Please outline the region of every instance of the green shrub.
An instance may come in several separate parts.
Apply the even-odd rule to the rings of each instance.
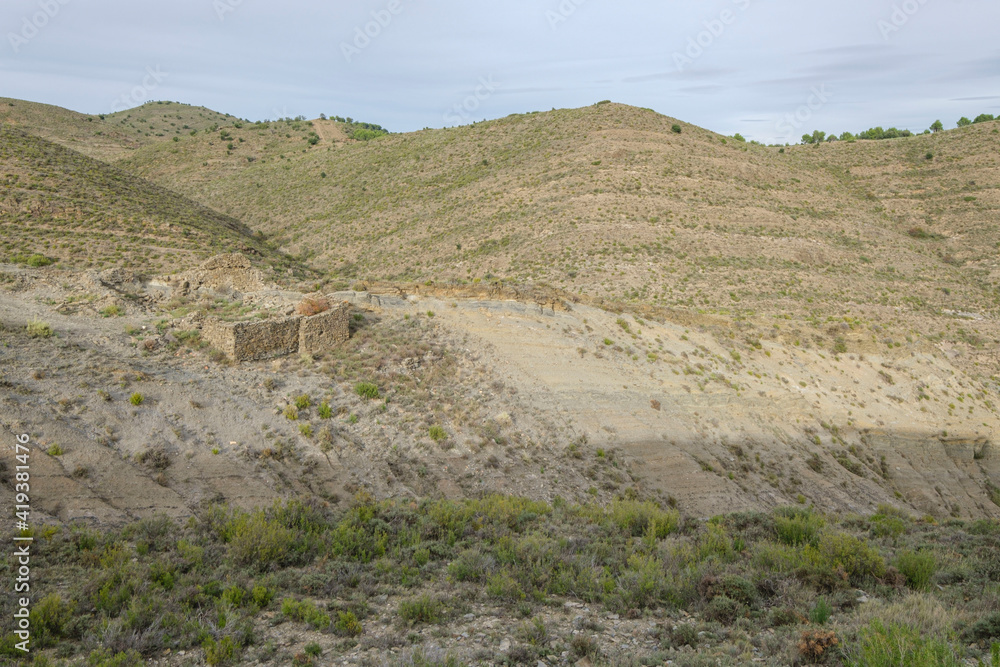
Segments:
[[[330,405],[326,400],[318,407],[318,416],[323,419],[330,419],[332,416],[332,409]]]
[[[49,324],[43,321],[36,319],[34,319],[29,321],[25,328],[28,335],[33,338],[47,338],[53,336],[53,330]]]
[[[969,642],[976,642],[996,639],[1000,639],[1000,612],[995,611],[986,615],[965,628],[962,634],[963,640]]]
[[[361,382],[355,385],[355,391],[357,395],[364,399],[373,400],[380,398],[380,393],[378,387],[374,383],[366,382]]]
[[[680,134],[682,131],[682,127],[678,124],[673,124],[671,128],[672,132]]]
[[[299,410],[303,410],[308,409],[311,405],[311,398],[307,395],[301,395],[296,397],[294,401],[295,407]]]
[[[255,585],[250,594],[251,600],[256,607],[263,609],[269,606],[274,596],[274,592],[263,585]]]
[[[860,632],[860,644],[851,650],[846,664],[853,667],[958,667],[964,664],[956,655],[956,649],[947,642],[932,636],[923,636],[916,629],[898,624],[885,625],[880,619],[874,619]]]
[[[440,442],[444,440],[448,437],[447,433],[444,428],[439,425],[430,426],[429,433],[430,438],[436,442]]]
[[[830,617],[832,613],[832,607],[828,601],[823,597],[820,597],[810,611],[809,618],[811,622],[820,625],[824,625]]]
[[[54,260],[43,255],[39,254],[34,254],[29,256],[23,255],[16,255],[10,258],[11,263],[20,264],[25,264],[31,267],[36,268],[48,266],[54,263]]]
[[[493,569],[495,562],[492,558],[485,555],[478,549],[474,548],[464,551],[448,565],[448,575],[456,581],[463,581],[478,582],[483,578]]]
[[[627,566],[618,577],[616,597],[606,601],[609,606],[618,607],[624,610],[641,609],[657,605],[665,601],[676,602],[672,582],[668,577],[662,562],[654,555],[632,554],[628,559]]]
[[[790,546],[800,546],[808,544],[815,544],[821,529],[825,526],[825,521],[822,516],[815,514],[807,508],[793,507],[785,507],[775,511],[774,525],[778,537],[781,542]]]
[[[298,410],[295,405],[290,404],[286,406],[284,412],[284,416],[289,420],[293,421],[298,420],[299,417]]]
[[[822,535],[816,547],[806,547],[806,555],[820,572],[826,574],[842,571],[853,582],[858,585],[864,577],[882,577],[885,573],[885,562],[876,550],[861,540],[845,533],[827,533]]]
[[[930,581],[937,568],[936,560],[932,553],[905,550],[899,553],[895,561],[895,566],[906,578],[908,586],[916,590],[924,590],[929,587]]]
[[[897,516],[888,516],[881,514],[875,514],[869,520],[872,535],[876,537],[890,537],[895,538],[900,536],[906,532],[906,524],[904,520]]]
[[[119,317],[125,314],[125,310],[116,304],[112,304],[100,310],[99,312],[102,317]]]
[[[549,641],[549,632],[547,627],[543,618],[537,616],[528,621],[521,624],[518,629],[517,634],[518,639],[531,646],[542,647]]]
[[[742,576],[731,574],[727,574],[719,577],[709,576],[704,577],[698,586],[704,600],[709,601],[720,595],[727,597],[747,607],[751,607],[755,604],[757,597],[756,587],[748,580]]]
[[[331,617],[320,609],[314,604],[308,601],[298,601],[292,598],[286,598],[282,600],[281,609],[282,614],[287,618],[294,621],[303,622],[308,624],[317,630],[321,630],[331,625]],[[352,618],[354,615],[348,612]]]
[[[443,617],[444,603],[439,600],[434,599],[427,595],[423,595],[415,599],[402,601],[399,605],[398,612],[400,617],[406,622],[411,625],[421,623],[438,623]]]
[[[334,624],[334,629],[337,634],[344,636],[356,636],[362,634],[363,630],[362,625],[353,612],[348,611],[346,612],[338,612],[337,619]]]
[[[252,513],[239,513],[233,516],[224,528],[224,537],[229,547],[228,554],[230,559],[237,564],[263,571],[286,561],[295,540],[295,533],[279,523],[268,519],[262,510],[258,510]]]
[[[30,620],[33,631],[33,638],[41,647],[53,645],[57,639],[64,637],[67,628],[73,620],[75,607],[74,603],[67,603],[63,601],[60,595],[53,593],[36,602],[30,612]]]
[[[48,455],[53,456],[60,456],[65,453],[64,449],[58,444],[52,444],[46,451]]]
[[[130,397],[129,401],[133,406],[137,406],[141,405],[144,401],[144,396],[138,392],[134,392]]]
[[[318,657],[322,655],[322,647],[318,643],[314,642],[309,642],[304,646],[303,650],[306,654],[314,657]]]
[[[676,510],[664,510],[650,501],[615,500],[609,511],[610,518],[615,525],[626,534],[637,537],[642,536],[650,530],[657,538],[661,539],[676,531],[679,525],[680,517]]]
[[[234,585],[224,590],[221,599],[234,607],[239,607],[243,605],[243,603],[247,596],[247,592],[242,586]]]
[[[726,625],[730,625],[739,617],[745,614],[745,607],[738,602],[724,595],[719,595],[714,597],[703,610],[702,615],[706,620],[716,621]]]
[[[208,664],[213,666],[218,665],[226,665],[231,663],[235,660],[238,647],[230,636],[224,636],[220,640],[208,639],[203,643],[203,648],[205,652],[205,659]]]

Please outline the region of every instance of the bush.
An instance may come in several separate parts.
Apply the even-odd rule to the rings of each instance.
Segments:
[[[897,556],[895,566],[906,578],[908,586],[916,590],[926,590],[929,586],[930,580],[937,568],[936,560],[930,552],[901,551]]]
[[[430,438],[436,442],[440,442],[444,440],[448,437],[447,433],[444,428],[439,425],[430,426],[429,433]]]
[[[311,398],[307,395],[301,395],[296,397],[294,401],[295,407],[299,410],[303,410],[308,409],[311,405]]]
[[[976,621],[965,629],[962,634],[963,640],[969,642],[988,641],[986,640],[1000,639],[1000,612],[993,612]]]
[[[875,619],[862,629],[859,646],[849,652],[849,658],[845,663],[852,667],[891,667],[902,666],[925,667],[958,667],[964,663],[956,657],[955,647],[935,637],[923,637],[917,630],[898,624],[885,625],[881,620]]]
[[[33,338],[47,338],[53,336],[53,331],[51,327],[48,323],[37,319],[34,319],[29,321],[26,327],[26,331],[29,336]]]
[[[657,538],[661,539],[676,531],[679,525],[679,513],[674,510],[664,510],[650,501],[616,500],[612,505],[609,512],[611,520],[620,529],[628,535],[638,537],[650,532]]]
[[[735,600],[724,595],[719,595],[714,597],[703,610],[702,615],[707,620],[717,621],[726,625],[730,625],[739,617],[743,615],[745,611],[745,607]]]
[[[137,406],[141,405],[144,401],[144,396],[138,392],[134,392],[130,397],[129,401],[133,406]]]
[[[232,517],[224,528],[224,538],[229,546],[229,558],[237,564],[263,571],[288,559],[291,547],[295,541],[295,533],[278,522],[269,520],[261,509],[249,514],[239,513]]]
[[[332,416],[332,409],[330,405],[326,400],[318,407],[318,416],[322,419],[330,419]]]
[[[363,630],[363,626],[353,612],[348,611],[346,612],[338,612],[337,619],[334,623],[334,631],[338,634],[344,636],[356,636],[362,634]]]
[[[372,400],[380,398],[380,393],[378,387],[374,383],[366,382],[361,382],[355,385],[355,393],[363,399]]]
[[[303,622],[308,624],[317,630],[321,630],[330,626],[331,622],[330,616],[321,610],[311,602],[305,601],[298,601],[292,598],[286,598],[282,601],[281,608],[281,612],[287,618],[294,621]],[[349,615],[353,618],[353,613]],[[354,622],[358,622],[355,617]]]
[[[65,636],[68,627],[74,619],[74,604],[64,602],[58,594],[53,593],[43,598],[34,605],[30,612],[30,620],[34,633],[33,639],[37,641],[40,647],[54,645],[55,640]]]
[[[99,312],[102,317],[119,317],[125,314],[124,309],[120,306],[116,304],[112,304],[100,310]]]
[[[790,546],[800,546],[808,544],[815,544],[820,531],[825,526],[825,520],[820,516],[805,508],[793,507],[776,509],[775,516],[775,529],[780,542]]]
[[[678,124],[673,124],[671,128],[672,132],[680,134],[682,131],[682,127]]]
[[[820,597],[810,612],[809,617],[810,621],[819,625],[824,625],[830,617],[832,613],[832,608],[828,601],[824,598]]]
[[[433,599],[427,595],[423,595],[419,597],[411,600],[405,600],[400,603],[398,610],[399,616],[406,622],[411,625],[421,623],[438,623],[443,617],[444,604],[439,600]]]
[[[822,662],[828,654],[829,650],[838,645],[839,639],[833,631],[812,630],[808,630],[803,632],[797,646],[800,656],[810,663],[815,663]]]
[[[205,659],[208,664],[213,666],[230,664],[236,658],[237,646],[231,637],[225,636],[219,640],[209,639],[205,640],[203,646],[205,653]]]
[[[54,263],[54,260],[40,254],[34,254],[29,256],[23,255],[16,255],[11,258],[11,263],[20,264],[25,264],[34,268],[38,268],[50,265]]]
[[[709,575],[704,577],[699,584],[699,592],[706,601],[710,601],[719,596],[724,596],[748,607],[752,606],[756,601],[757,593],[755,586],[748,580],[742,576],[729,574],[718,577]]]
[[[865,577],[882,577],[885,573],[886,566],[881,556],[871,546],[857,538],[844,533],[827,533],[821,537],[816,547],[807,547],[807,555],[818,569],[827,573],[841,571],[853,582],[858,583]]]

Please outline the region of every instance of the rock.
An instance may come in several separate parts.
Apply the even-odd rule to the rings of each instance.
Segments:
[[[575,663],[574,662],[575,667],[592,667],[592,663],[587,657],[583,657]]]
[[[500,642],[499,649],[502,652],[506,652],[510,650],[511,643],[508,639],[504,639]]]

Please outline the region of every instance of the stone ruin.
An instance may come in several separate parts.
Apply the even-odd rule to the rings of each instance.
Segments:
[[[206,319],[202,326],[202,339],[237,362],[263,360],[297,353],[304,354],[316,354],[349,340],[350,306],[344,301],[323,312],[312,316],[298,316],[231,323],[212,318]]]
[[[265,282],[263,273],[254,267],[247,257],[239,253],[214,256],[203,263],[196,269],[166,278],[165,282],[169,287],[178,289],[183,294],[201,289],[236,292],[255,292],[269,288]]]
[[[261,304],[272,302],[288,305],[288,316],[257,320],[227,322],[211,316],[200,322],[202,340],[237,362],[262,360],[294,354],[316,354],[349,340],[350,305],[346,302],[337,303],[335,298],[324,298],[334,306],[315,315],[293,315],[292,303],[303,298],[301,294],[282,291],[265,283],[264,274],[254,266],[246,256],[237,253],[219,255],[208,259],[197,268],[177,275],[161,278],[156,281],[164,290],[163,297],[175,293],[186,295],[196,292],[243,298],[245,302]]]

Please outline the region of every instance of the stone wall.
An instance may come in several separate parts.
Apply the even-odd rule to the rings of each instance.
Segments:
[[[302,318],[299,331],[299,352],[305,354],[313,354],[325,351],[349,339],[350,307],[345,303],[340,303],[329,310],[314,316]]]
[[[201,338],[214,348],[226,354],[230,359],[236,359],[235,336],[234,328],[231,323],[227,323],[211,318],[204,321],[201,328]]]
[[[293,354],[298,351],[299,341],[300,317],[273,319],[254,322],[240,322],[233,325],[235,341],[234,360],[239,361],[249,361],[266,359]]]
[[[325,351],[349,339],[350,308],[348,304],[342,302],[330,310],[311,317],[295,316],[285,318],[232,323],[211,319],[206,320],[202,327],[202,339],[235,361],[251,361],[267,359],[298,353],[313,354]]]

